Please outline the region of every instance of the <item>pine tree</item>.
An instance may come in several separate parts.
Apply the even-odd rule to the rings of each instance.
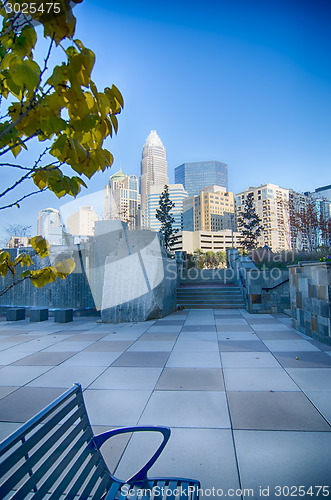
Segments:
[[[243,209],[238,219],[238,225],[239,229],[243,236],[242,243],[243,248],[247,251],[252,250],[257,248],[258,244],[257,238],[261,235],[263,228],[261,224],[261,219],[256,212],[253,202],[254,200],[254,193],[249,193],[246,198],[244,204]]]
[[[156,210],[156,218],[161,222],[161,226],[159,232],[163,235],[165,243],[166,248],[169,250],[175,239],[175,235],[178,231],[178,229],[174,229],[173,226],[175,219],[171,214],[171,210],[176,206],[170,199],[169,193],[169,189],[168,185],[164,185],[164,190],[161,195],[159,201],[159,209]]]

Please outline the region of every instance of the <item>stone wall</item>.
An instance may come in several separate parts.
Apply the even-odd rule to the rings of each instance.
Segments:
[[[74,245],[69,247],[63,246],[53,247],[51,253],[50,257],[41,259],[37,256],[33,258],[35,265],[29,269],[37,269],[69,257],[74,259],[76,264],[75,271],[64,280],[58,279],[55,283],[49,284],[45,287],[40,289],[33,286],[30,280],[26,280],[12,288],[2,296],[0,298],[0,306],[46,307],[50,309],[63,308],[83,309],[96,307],[94,301],[85,271],[86,261],[88,250],[86,243],[85,245]],[[10,254],[13,260],[19,252],[34,254],[34,250],[30,247],[29,248],[11,249],[7,250]],[[9,273],[4,279],[1,279],[1,289],[11,284],[12,280]]]
[[[233,282],[239,286],[243,295],[246,310],[251,313],[261,314],[262,313],[278,313],[290,308],[289,277],[288,269],[281,269],[277,268],[271,269],[258,269],[252,260],[247,256],[240,256],[237,249],[229,249],[227,252],[227,258],[228,266],[233,272]]]
[[[331,310],[331,263],[300,263],[297,265],[290,266],[290,289],[292,324],[293,327],[317,340],[325,343],[331,346],[331,328],[330,324]]]

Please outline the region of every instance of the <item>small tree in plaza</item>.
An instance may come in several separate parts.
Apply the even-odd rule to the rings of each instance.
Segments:
[[[94,53],[79,40],[74,38],[76,21],[71,9],[72,2],[68,0],[44,3],[38,0],[34,3],[26,3],[16,0],[15,4],[0,0],[0,15],[3,19],[0,35],[0,165],[2,176],[9,170],[10,185],[0,188],[0,211],[15,207],[19,209],[24,199],[46,190],[52,191],[58,198],[68,195],[75,197],[86,184],[84,178],[90,179],[96,172],[103,171],[112,165],[113,156],[103,145],[105,139],[118,129],[117,116],[123,108],[123,97],[114,84],[100,92],[91,78],[91,74],[95,59]],[[74,263],[71,259],[33,271],[27,270],[18,274],[19,268],[33,264],[30,255],[21,253],[12,261],[9,252],[3,251],[0,255],[0,274],[3,278],[9,273],[13,278],[12,284],[5,291],[25,279],[30,279],[35,286],[40,287],[52,282],[58,277],[63,278],[75,269]],[[43,27],[43,37],[47,45],[43,61],[36,60],[37,32],[35,28],[36,23]],[[30,241],[37,255],[44,257],[49,254],[48,244],[40,235]],[[55,50],[62,56],[62,62],[51,68],[51,56]],[[37,144],[38,153],[33,153],[26,159],[32,144]]]
[[[175,234],[178,232],[178,229],[174,229],[173,226],[175,219],[172,215],[171,212],[175,205],[170,199],[169,193],[169,189],[168,185],[164,185],[164,190],[161,195],[159,199],[159,207],[156,211],[156,218],[161,222],[161,226],[159,232],[163,235],[166,248],[170,249],[176,238]]]
[[[261,224],[261,219],[256,212],[254,205],[254,193],[249,193],[246,198],[244,204],[243,208],[237,220],[238,227],[243,237],[241,243],[246,252],[258,248],[258,237],[262,234],[263,227]]]

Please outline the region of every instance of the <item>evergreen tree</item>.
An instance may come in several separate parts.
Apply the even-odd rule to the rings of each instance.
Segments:
[[[171,211],[175,205],[170,199],[169,193],[169,189],[168,185],[164,185],[164,190],[161,195],[159,201],[159,209],[156,210],[156,218],[161,222],[161,226],[159,232],[163,235],[166,247],[168,250],[176,239],[175,234],[179,230],[173,228],[173,223],[175,222],[175,218],[171,215]]]
[[[257,248],[258,244],[257,239],[261,235],[263,228],[261,224],[261,219],[256,212],[253,202],[254,200],[254,193],[249,193],[246,198],[244,204],[243,209],[241,213],[238,218],[238,225],[239,229],[243,236],[242,243],[243,248],[247,251],[252,250]]]

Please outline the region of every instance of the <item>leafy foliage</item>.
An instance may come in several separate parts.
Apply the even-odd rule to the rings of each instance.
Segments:
[[[166,248],[170,249],[172,245],[176,238],[175,234],[178,232],[178,229],[174,229],[173,225],[175,221],[174,217],[170,214],[175,205],[170,199],[169,193],[169,189],[168,185],[164,185],[164,190],[161,195],[159,201],[159,209],[156,210],[156,217],[161,223],[160,231],[164,238]]]
[[[66,259],[58,263],[54,266],[46,266],[41,269],[33,270],[27,269],[19,274],[18,269],[33,266],[34,262],[31,256],[25,253],[19,253],[12,262],[9,251],[2,251],[0,254],[0,274],[3,279],[9,272],[13,279],[12,283],[0,291],[0,296],[1,296],[14,286],[22,282],[27,279],[30,279],[33,285],[38,288],[41,288],[49,283],[55,282],[57,278],[63,279],[74,271],[75,267],[75,262],[71,259]],[[46,240],[40,236],[37,236],[31,239],[31,244],[38,256],[43,259],[49,255],[49,246]]]
[[[121,111],[124,104],[122,95],[114,84],[100,92],[91,78],[95,57],[94,53],[79,40],[74,38],[76,21],[67,0],[56,3],[61,12],[45,12],[39,8],[32,12],[31,5],[19,0],[14,3],[22,10],[24,5],[30,5],[29,12],[30,16],[8,9],[8,2],[0,0],[0,15],[3,19],[0,35],[0,105],[1,109],[0,128],[0,152],[2,173],[6,168],[18,174],[12,184],[0,192],[0,211],[16,205],[19,209],[21,201],[32,195],[49,189],[59,198],[66,195],[76,197],[82,187],[87,187],[83,177],[90,179],[97,171],[103,171],[112,165],[113,155],[103,146],[104,140],[118,130],[117,116]],[[53,282],[58,278],[63,279],[73,271],[75,264],[70,258],[55,265],[36,270],[27,269],[20,274],[16,274],[19,267],[29,267],[34,263],[28,254],[21,253],[12,262],[8,251],[2,251],[0,255],[0,276],[5,277],[9,272],[13,279],[12,284],[1,291],[0,296],[16,284],[28,278],[37,288]],[[35,60],[35,49],[37,42],[36,22],[43,26],[43,36],[48,42],[48,49],[42,64]],[[21,153],[29,148],[31,141],[37,142],[42,146],[40,156],[29,166],[20,161]],[[37,254],[44,259],[49,253],[48,244],[40,235],[30,241]],[[49,69],[50,56],[54,50],[63,53],[63,62]],[[17,191],[21,186],[26,187],[23,194]]]
[[[312,252],[321,246],[321,243],[330,248],[331,242],[331,218],[329,216],[318,209],[318,201],[311,199],[306,204],[304,208],[300,209],[293,204],[289,206],[290,214],[290,222],[292,234],[294,238],[301,239],[303,244],[307,251]]]
[[[258,244],[258,238],[261,234],[263,228],[261,224],[261,219],[256,212],[254,205],[254,193],[249,193],[246,198],[244,204],[243,209],[239,216],[237,221],[239,230],[243,234],[242,244],[243,248],[247,251],[257,248]]]
[[[75,197],[85,185],[84,176],[89,179],[98,171],[102,171],[111,166],[113,159],[112,154],[103,147],[104,140],[118,130],[117,116],[123,108],[123,97],[115,85],[106,88],[100,93],[91,78],[91,74],[95,59],[94,53],[79,40],[74,38],[76,20],[68,6],[69,2],[65,0],[61,4],[61,15],[55,16],[46,15],[37,11],[30,19],[14,12],[7,13],[4,7],[5,2],[0,2],[0,13],[3,18],[3,25],[0,34],[0,89],[2,112],[0,127],[0,156],[11,155],[18,160],[14,163],[0,163],[0,167],[15,169],[21,174],[14,183],[0,194],[3,209],[19,204],[21,200],[34,193],[29,193],[9,203],[4,200],[21,184],[31,178],[39,192],[49,188],[59,198],[67,194]],[[18,164],[19,154],[28,148],[29,142],[33,139],[45,143],[45,147],[39,158],[29,167]],[[33,24],[36,20],[44,26],[44,38],[49,40],[48,50],[43,65],[39,65],[34,56],[34,51],[37,41],[37,34]],[[53,50],[61,51],[64,57],[64,61],[49,71],[48,64]],[[71,168],[71,174],[67,175],[60,168],[67,165]]]

